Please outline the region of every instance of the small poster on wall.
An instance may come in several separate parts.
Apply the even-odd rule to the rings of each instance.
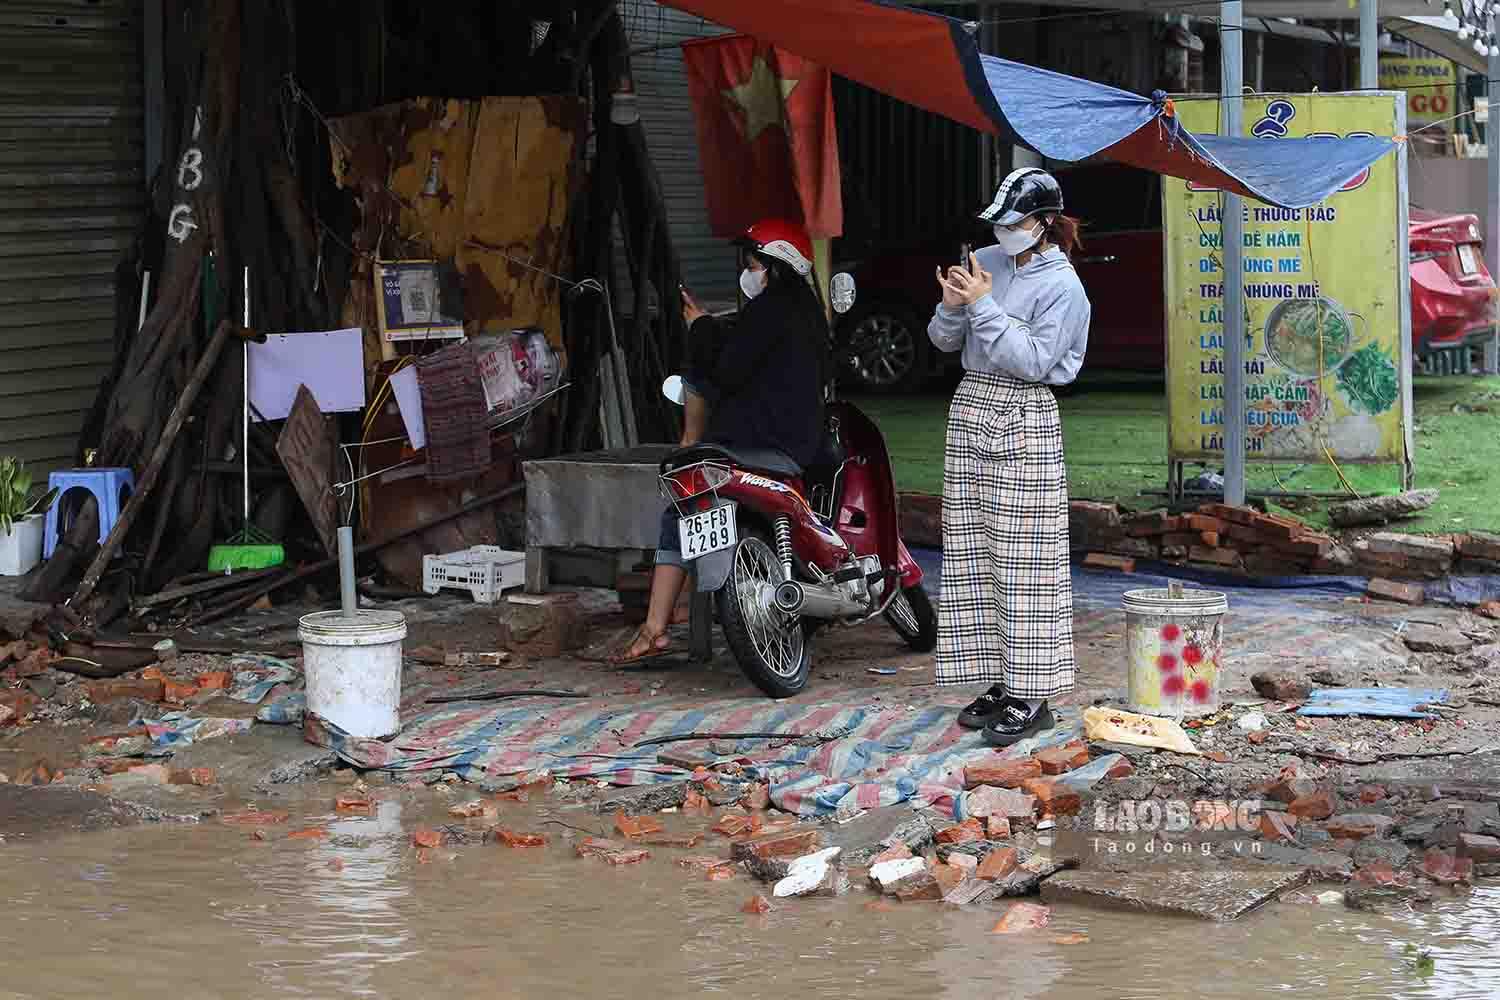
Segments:
[[[436,339],[462,339],[464,335],[461,293],[456,273],[431,260],[377,262],[374,269],[379,326],[384,339],[391,342]]]

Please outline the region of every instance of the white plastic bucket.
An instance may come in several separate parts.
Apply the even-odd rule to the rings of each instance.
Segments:
[[[1225,593],[1186,589],[1174,598],[1168,589],[1137,589],[1124,594],[1130,711],[1144,714],[1182,718],[1209,716],[1219,711],[1219,687],[1223,647],[1222,618],[1229,608]]]
[[[408,631],[404,616],[398,612],[363,609],[348,617],[341,611],[318,612],[304,616],[299,620],[299,637],[303,644],[307,710],[354,737],[380,739],[398,733],[403,654],[401,645]]]

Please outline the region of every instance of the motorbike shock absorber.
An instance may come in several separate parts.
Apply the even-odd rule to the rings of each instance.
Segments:
[[[776,518],[774,522],[774,528],[777,553],[782,565],[784,580],[790,581],[793,577],[792,527],[790,518],[784,515]]]

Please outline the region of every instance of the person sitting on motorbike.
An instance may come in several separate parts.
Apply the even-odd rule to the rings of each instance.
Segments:
[[[732,326],[707,314],[684,288],[682,310],[693,348],[684,384],[684,432],[680,443],[683,448],[702,443],[741,449],[778,450],[805,468],[818,457],[824,432],[823,403],[829,331],[824,308],[808,280],[812,270],[812,243],[803,225],[781,220],[763,220],[750,227],[739,241],[745,261],[739,284],[747,300]],[[670,503],[663,513],[646,621],[616,663],[627,663],[660,656],[669,651],[668,627],[686,616],[675,612],[689,576],[681,555],[677,511]]]

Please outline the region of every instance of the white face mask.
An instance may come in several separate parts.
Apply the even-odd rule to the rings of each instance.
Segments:
[[[758,271],[747,268],[741,271],[739,282],[741,290],[748,299],[753,299],[766,289],[767,277],[765,270]]]
[[[1012,256],[1017,256],[1032,248],[1040,239],[1044,230],[1040,227],[1035,230],[1025,229],[1011,229],[1007,227],[996,225],[993,230],[998,246],[1008,254]]]

